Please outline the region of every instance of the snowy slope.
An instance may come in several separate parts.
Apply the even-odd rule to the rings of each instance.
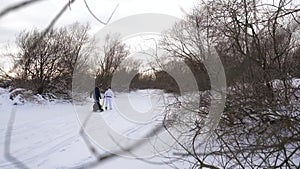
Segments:
[[[32,104],[28,103],[23,105],[13,105],[13,102],[8,99],[8,91],[4,89],[0,89],[0,169],[28,168],[41,169],[75,168],[84,164],[95,160],[95,158],[89,150],[79,133],[80,127],[80,116],[87,116],[91,111],[92,102],[77,107],[70,103],[44,104]],[[107,120],[115,130],[126,135],[136,136],[141,135],[147,130],[151,129],[150,125],[156,123],[149,122],[142,124],[135,125],[125,120],[119,112],[118,107],[114,106],[114,110],[100,113],[92,113],[91,119],[87,127],[97,129],[102,126],[96,122],[100,117]],[[147,163],[134,159],[121,156],[102,163],[94,168],[123,168],[138,169],[171,168],[167,165],[156,165]],[[137,103],[134,108],[141,112],[152,111],[148,96],[146,98],[147,92],[138,92],[132,94],[133,98],[132,100]],[[116,100],[124,99],[126,95],[117,95]],[[102,153],[106,151],[98,147],[98,151]],[[157,157],[154,161],[163,161]]]

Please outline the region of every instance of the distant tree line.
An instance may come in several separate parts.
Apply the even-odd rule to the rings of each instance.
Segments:
[[[175,80],[165,71],[157,70],[150,74],[138,73],[140,63],[133,61],[126,62],[125,66],[121,67],[119,66],[129,54],[129,49],[120,39],[120,35],[116,34],[109,34],[105,37],[103,46],[98,47],[94,38],[88,36],[89,24],[83,25],[75,22],[74,24],[59,28],[52,29],[44,36],[43,31],[35,29],[30,31],[23,31],[18,35],[16,40],[17,48],[17,53],[7,53],[14,61],[12,70],[8,72],[14,75],[12,76],[5,72],[1,72],[1,81],[0,85],[3,87],[21,88],[32,91],[33,94],[39,94],[43,96],[54,96],[69,99],[73,98],[71,92],[74,84],[82,87],[83,92],[91,91],[94,86],[100,86],[102,90],[106,89],[111,83],[113,75],[118,71],[122,78],[132,77],[130,84],[123,85],[124,80],[119,82],[117,87],[114,90],[118,91],[144,89],[161,89],[167,92],[180,93],[180,92]],[[167,66],[170,71],[176,71],[177,69],[175,64],[171,62]],[[79,76],[82,82],[73,82],[73,76]],[[94,82],[90,84],[85,83],[92,79]]]

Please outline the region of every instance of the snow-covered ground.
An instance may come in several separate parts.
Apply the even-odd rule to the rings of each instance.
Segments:
[[[156,124],[160,117],[151,118],[157,120],[139,123],[137,122],[145,117],[141,116],[141,119],[133,119],[134,123],[123,116],[130,117],[125,112],[120,114],[120,109],[125,107],[115,106],[113,110],[106,111],[102,112],[92,113],[92,101],[82,105],[74,105],[70,103],[54,103],[40,104],[26,103],[22,105],[13,105],[13,101],[9,100],[9,94],[7,90],[1,88],[0,93],[0,169],[28,168],[33,169],[49,169],[76,168],[90,162],[95,161],[95,158],[79,133],[83,119],[91,114],[89,123],[86,128],[88,134],[93,138],[92,132],[99,129],[100,134],[105,129],[101,123],[97,120],[105,121],[114,130],[127,136],[137,137],[146,133],[152,127],[151,124]],[[138,112],[146,113],[152,111],[160,111],[159,106],[153,104],[156,100],[148,101],[152,97],[147,97],[147,91],[133,92],[130,96],[123,94],[118,94],[115,98],[115,104],[124,105],[128,104],[128,97],[130,97],[129,101],[135,103],[134,109]],[[141,169],[153,169],[162,168],[166,169],[171,167],[167,165],[158,165],[152,164],[139,160],[122,156],[117,157],[102,163],[93,168],[105,169],[110,168],[116,169],[120,168]],[[97,147],[98,153],[105,153],[107,149]],[[156,156],[153,160],[157,162],[161,162],[166,159],[161,159]],[[95,137],[93,145],[98,145]],[[161,103],[158,94],[157,103]]]

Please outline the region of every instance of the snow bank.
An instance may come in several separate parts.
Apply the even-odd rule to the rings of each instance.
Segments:
[[[15,105],[34,104],[52,104],[70,102],[67,100],[65,100],[57,98],[53,94],[49,93],[44,95],[34,94],[32,91],[20,88],[13,89],[5,88],[0,88],[0,105],[3,104]]]
[[[13,102],[10,98],[9,100],[10,94],[8,90],[9,89],[0,88],[0,105],[9,105],[13,104]]]

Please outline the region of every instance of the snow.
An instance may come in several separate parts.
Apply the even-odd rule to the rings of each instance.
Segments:
[[[296,87],[294,88],[299,88],[300,86],[300,78],[293,78],[292,81],[292,86]]]
[[[274,80],[272,80],[272,84],[274,88],[280,89],[284,88],[284,82],[282,80],[276,79]],[[300,86],[300,78],[293,78],[288,81],[291,85],[291,87],[295,88],[299,88]]]
[[[88,124],[86,129],[88,133],[91,129],[96,129],[100,131],[104,124],[98,124],[97,120],[101,119],[112,125],[110,126],[120,133],[125,133],[126,136],[142,136],[146,131],[151,129],[157,122],[157,116],[153,117],[154,120],[143,123],[133,123],[124,119],[115,105],[113,110],[100,113],[93,113],[91,112],[92,102],[82,105],[74,105],[70,103],[54,103],[34,104],[26,103],[22,105],[14,105],[14,102],[9,99],[9,92],[5,89],[0,89],[0,169],[26,168],[43,169],[51,169],[74,168],[85,165],[87,163],[95,161],[95,157],[90,151],[79,132],[82,124],[81,117],[85,117],[90,113],[92,113],[91,120]],[[152,164],[139,160],[122,156],[117,157],[99,164],[95,168],[99,169],[114,168],[147,169],[172,168],[166,164],[162,165]],[[122,94],[116,94],[115,103],[127,97],[131,97],[131,101],[135,99],[139,102],[133,108],[144,114],[150,111],[156,110],[158,106],[148,101],[154,98],[148,97],[150,91],[138,91],[128,95]],[[106,153],[105,149],[97,147],[98,153]],[[155,162],[161,162],[166,159],[160,159],[160,157],[154,157]],[[97,146],[97,138],[92,145]]]

